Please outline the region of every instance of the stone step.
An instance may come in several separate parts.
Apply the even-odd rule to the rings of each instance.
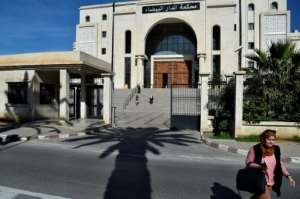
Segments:
[[[170,123],[170,116],[168,113],[160,112],[117,112],[116,117],[116,125],[119,127],[164,127],[168,127]]]

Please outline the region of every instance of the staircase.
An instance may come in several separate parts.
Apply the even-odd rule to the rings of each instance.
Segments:
[[[129,97],[134,91],[134,89],[116,89],[115,91],[114,89],[112,100],[112,106],[116,108],[118,111],[123,109],[126,108],[126,102]]]
[[[170,123],[170,89],[141,89],[141,93],[135,94],[129,102],[125,109],[123,105],[125,100],[132,92],[132,90],[115,90],[114,95],[113,103],[116,108],[116,114],[115,116],[116,126],[121,127],[169,127]],[[152,104],[148,101],[152,95],[153,97],[153,102]],[[138,94],[138,100],[135,99]]]

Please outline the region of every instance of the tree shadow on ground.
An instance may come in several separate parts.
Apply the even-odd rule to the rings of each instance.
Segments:
[[[213,186],[211,188],[213,195],[212,194],[210,198],[213,199],[242,199],[241,196],[231,189],[227,187],[222,185],[222,184],[215,182]]]
[[[108,129],[91,128],[93,127],[87,129],[88,137],[70,139],[65,141],[72,142],[85,140],[88,143],[81,144],[73,148],[85,147],[85,146],[110,142],[114,142],[99,155],[99,158],[106,158],[114,152],[119,152],[115,160],[115,167],[111,174],[107,183],[103,198],[104,199],[122,199],[126,198],[135,199],[151,199],[151,193],[152,193],[150,172],[147,167],[147,159],[146,154],[148,151],[156,155],[160,155],[161,153],[157,147],[165,147],[167,143],[186,147],[190,144],[201,144],[198,140],[190,134],[178,132],[171,132],[168,130],[161,130],[157,128],[130,128]]]

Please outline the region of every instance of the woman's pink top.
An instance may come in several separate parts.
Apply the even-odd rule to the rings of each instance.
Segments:
[[[271,156],[267,156],[262,158],[262,162],[260,163],[264,163],[265,162],[267,166],[267,170],[266,170],[265,174],[267,185],[271,185],[270,186],[274,185],[274,177],[275,173],[276,159],[274,154]],[[255,163],[254,162],[255,158],[255,154],[254,149],[252,146],[249,151],[245,162],[248,166],[256,168],[261,166]],[[281,161],[281,164],[282,172],[284,176],[288,176],[289,174],[286,168]]]

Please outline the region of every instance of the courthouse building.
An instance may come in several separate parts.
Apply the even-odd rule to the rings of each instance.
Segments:
[[[50,118],[63,118],[68,120],[74,118],[103,117],[106,122],[111,122],[111,75],[115,89],[127,89],[139,86],[147,88],[168,88],[174,85],[191,86],[197,86],[200,81],[199,76],[204,74],[216,77],[230,75],[256,63],[247,60],[245,56],[254,52],[255,47],[266,50],[271,42],[290,39],[299,43],[300,37],[299,33],[290,33],[290,13],[287,9],[287,0],[141,0],[83,6],[79,8],[80,16],[79,23],[76,28],[76,39],[73,52],[62,52],[40,53],[0,56],[0,118],[27,119]]]
[[[75,50],[80,50],[111,63],[113,68],[115,88],[132,88],[138,86],[156,88],[164,88],[176,84],[193,85],[198,84],[200,73],[208,73],[212,76],[226,76],[254,64],[244,56],[253,53],[254,48],[267,49],[271,42],[288,39],[290,36],[294,41],[300,38],[290,32],[290,13],[287,9],[287,0],[191,0],[187,1],[177,0],[140,0],[133,1],[85,6],[80,7],[80,20],[77,26],[77,36],[74,45]]]

